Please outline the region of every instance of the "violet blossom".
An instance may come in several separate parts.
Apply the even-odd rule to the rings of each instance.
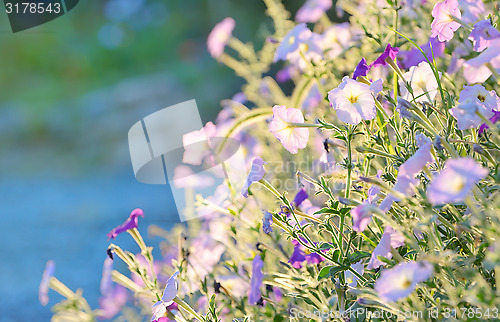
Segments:
[[[255,305],[260,300],[261,296],[260,286],[262,285],[263,281],[264,275],[262,271],[264,263],[259,253],[254,258],[252,262],[252,274],[250,282],[250,287],[248,295],[248,301],[250,305]]]
[[[264,177],[265,171],[264,166],[263,166],[265,163],[261,157],[256,157],[252,162],[252,166],[250,171],[242,188],[241,194],[246,198],[247,196],[248,198],[248,189],[253,182],[256,182],[260,180]]]
[[[262,220],[263,222],[263,229],[264,233],[269,234],[273,232],[273,230],[271,226],[273,222],[273,215],[270,213],[266,211],[264,211],[264,216]]]
[[[399,51],[399,48],[395,47],[393,47],[389,44],[388,43],[384,51],[370,66],[370,68],[380,66],[385,66],[388,64],[387,60],[391,60],[394,61]]]
[[[493,124],[499,121],[500,121],[500,111],[494,111],[493,110],[494,114],[490,119],[490,122],[494,123]],[[479,128],[478,133],[481,134],[487,129],[489,128],[488,124],[484,123]]]
[[[309,264],[317,264],[325,260],[320,254],[314,253],[309,252],[307,249],[296,240],[292,240],[292,244],[294,245],[294,250],[288,261],[293,267],[298,269],[302,267],[302,264],[305,260]]]
[[[495,39],[500,38],[500,32],[496,28],[491,25],[491,21],[488,19],[484,19],[474,24],[472,32],[470,34],[469,39],[473,41],[473,50],[480,52],[487,48],[493,41]]]
[[[137,228],[138,224],[138,216],[144,217],[144,213],[143,213],[142,209],[136,208],[138,209],[133,210],[129,216],[124,223],[118,226],[113,229],[107,234],[108,240],[116,238],[118,234],[119,234],[131,229]]]
[[[416,48],[412,48],[411,50],[407,51],[400,51],[398,54],[398,61],[402,68],[408,69],[413,66],[417,66],[420,62],[426,61],[424,56],[420,50]],[[430,61],[433,57],[436,58],[441,57],[444,53],[445,46],[445,42],[441,42],[436,38],[432,36],[426,44],[420,47]]]
[[[367,62],[364,56],[358,64],[353,74],[352,79],[356,80],[359,77],[363,77],[367,76],[368,71],[370,70],[370,66],[367,65]]]
[[[433,178],[427,190],[427,195],[430,202],[434,205],[441,205],[446,203],[450,203],[454,204],[463,202],[472,190],[475,185],[489,173],[488,169],[483,167],[476,161],[472,158],[468,157],[461,157],[463,158],[452,159],[448,159],[445,163],[443,170]]]
[[[50,279],[53,277],[55,270],[55,263],[53,260],[49,260],[46,264],[42,277],[41,283],[39,287],[39,300],[42,305],[45,306],[47,305],[49,300],[48,295],[50,283]]]
[[[486,14],[484,2],[481,0],[459,0],[459,7],[462,14],[461,19],[464,22],[468,24],[476,22],[478,20]]]
[[[344,273],[344,277],[346,282],[349,287],[354,288],[357,286],[357,282],[359,278],[351,271],[349,270],[345,270]],[[362,261],[360,261],[356,263],[351,265],[351,268],[355,270],[358,274],[362,276],[364,272],[364,265]]]

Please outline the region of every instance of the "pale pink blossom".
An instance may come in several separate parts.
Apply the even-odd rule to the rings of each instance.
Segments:
[[[273,118],[269,126],[270,132],[272,132],[277,139],[282,143],[283,147],[291,153],[296,154],[298,150],[306,147],[309,139],[309,132],[308,128],[296,127],[290,123],[304,123],[304,118],[302,113],[300,110],[293,108],[288,108],[284,106],[275,105],[273,108]]]
[[[444,42],[452,39],[455,31],[461,26],[459,23],[453,20],[453,17],[461,18],[461,14],[459,8],[458,0],[445,0],[445,1],[437,3],[435,5],[432,12],[434,19],[431,25],[431,37],[437,37],[439,41]]]

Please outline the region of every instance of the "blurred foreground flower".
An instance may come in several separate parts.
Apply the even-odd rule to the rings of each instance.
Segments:
[[[375,286],[375,290],[382,299],[387,302],[397,301],[402,298],[405,298],[415,290],[417,284],[426,280],[431,276],[433,269],[429,263],[423,262],[413,262],[402,263],[398,264],[391,269],[384,270],[376,281]]]
[[[53,260],[49,260],[48,262],[47,260],[46,266],[44,270],[41,283],[39,287],[39,299],[40,303],[44,306],[47,305],[49,300],[48,295],[50,279],[54,274],[55,270],[55,263]]]
[[[220,56],[224,51],[224,49],[232,35],[232,32],[235,26],[235,22],[233,18],[227,17],[215,26],[211,32],[208,37],[207,44],[208,49],[212,57],[216,58]]]
[[[459,203],[464,201],[473,188],[481,179],[485,178],[489,171],[481,166],[480,164],[470,157],[462,157],[464,158],[453,159],[449,159],[445,162],[444,169],[437,175],[432,180],[427,190],[427,194],[430,202],[435,205],[439,205],[447,203]]]

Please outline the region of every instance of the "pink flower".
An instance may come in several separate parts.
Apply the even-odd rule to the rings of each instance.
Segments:
[[[481,83],[486,81],[492,74],[491,70],[484,64],[489,63],[498,71],[500,71],[500,55],[497,54],[500,52],[500,39],[495,39],[486,49],[477,56],[467,61],[463,64],[464,68],[464,76],[469,84],[474,83]]]
[[[293,123],[304,123],[304,118],[300,110],[293,108],[288,108],[285,106],[281,106],[275,105],[273,108],[273,118],[269,126],[270,132],[272,132],[277,139],[282,143],[283,147],[291,153],[296,154],[299,148],[301,149],[306,147],[309,139],[309,131],[307,128],[295,127],[290,124]]]
[[[144,213],[141,209],[137,208],[138,209],[133,210],[129,216],[124,223],[111,230],[107,235],[108,239],[112,239],[116,238],[117,235],[128,230],[135,228],[137,228],[138,224],[138,216],[144,217]]]
[[[216,58],[220,56],[224,51],[224,49],[232,35],[232,32],[235,26],[235,22],[233,18],[227,17],[215,26],[211,32],[208,37],[207,44],[208,49],[212,57]]]
[[[487,48],[496,38],[500,38],[500,32],[496,28],[491,25],[491,21],[489,19],[485,19],[478,22],[474,24],[474,28],[470,34],[469,39],[473,41],[474,47],[472,48],[476,51],[480,52]]]
[[[342,83],[337,88],[333,89],[328,92],[328,97],[330,104],[337,112],[337,117],[343,122],[351,124],[357,124],[361,122],[361,120],[368,120],[373,119],[376,115],[376,107],[370,86],[356,81],[346,76],[342,79]]]
[[[425,57],[416,47],[408,51],[400,51],[398,54],[398,61],[403,68],[407,69],[413,66],[415,66],[424,61],[425,61]],[[438,38],[430,38],[428,42],[424,45],[421,48],[429,59],[441,57],[444,53],[445,46],[445,42],[441,42],[436,39]],[[432,46],[432,51],[430,50]]]
[[[433,21],[431,25],[431,37],[438,37],[438,40],[442,42],[450,40],[453,38],[454,31],[455,31],[461,26],[459,22],[454,21],[452,17],[461,18],[461,14],[458,7],[458,0],[446,0],[437,4],[433,7],[432,15],[435,19]]]
[[[307,0],[301,8],[297,12],[296,17],[296,21],[300,23],[317,22],[325,12],[332,7],[332,0]]]

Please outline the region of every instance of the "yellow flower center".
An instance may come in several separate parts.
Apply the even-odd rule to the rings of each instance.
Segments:
[[[401,284],[402,288],[406,289],[406,288],[410,287],[411,283],[411,280],[407,279],[404,279]]]
[[[466,181],[463,176],[457,174],[457,175],[454,176],[449,185],[452,192],[457,193],[463,189],[466,183]]]
[[[295,38],[296,37],[292,36],[289,38],[289,43],[292,44],[295,42]]]
[[[348,97],[348,99],[352,104],[356,103],[359,97],[359,94],[358,96],[354,96],[351,94],[352,95]]]
[[[479,95],[476,97],[480,100],[478,101],[484,102],[485,101],[485,97],[481,95]]]

